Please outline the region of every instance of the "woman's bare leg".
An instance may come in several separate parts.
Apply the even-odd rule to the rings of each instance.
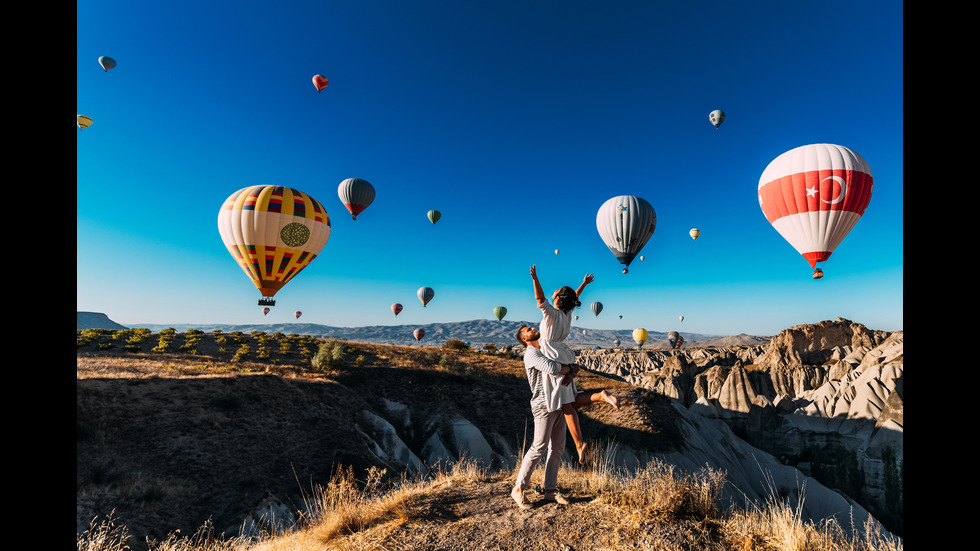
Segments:
[[[577,413],[572,403],[562,404],[562,410],[565,417],[567,426],[575,444],[579,462],[584,462],[585,453],[587,446],[582,433]]]
[[[611,405],[616,409],[619,409],[619,402],[617,398],[603,389],[600,391],[588,391],[579,393],[571,404],[574,407],[579,407],[594,402],[605,401]]]

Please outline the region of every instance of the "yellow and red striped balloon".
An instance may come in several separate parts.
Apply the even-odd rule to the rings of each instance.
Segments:
[[[219,212],[218,227],[224,246],[264,297],[271,298],[287,283],[312,262],[322,250],[329,238],[331,230],[330,220],[327,212],[320,202],[302,191],[288,187],[271,185],[255,185],[238,190],[226,199]]]

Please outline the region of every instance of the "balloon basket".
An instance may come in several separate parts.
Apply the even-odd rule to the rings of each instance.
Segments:
[[[275,306],[276,303],[274,299],[268,298],[263,298],[258,300],[258,305],[263,306]]]

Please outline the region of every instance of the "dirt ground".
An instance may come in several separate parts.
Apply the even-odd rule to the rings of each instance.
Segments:
[[[353,434],[354,415],[361,410],[379,411],[385,399],[407,404],[418,419],[446,411],[464,416],[483,431],[503,435],[516,451],[530,432],[529,391],[521,360],[497,355],[456,352],[442,349],[348,343],[347,365],[336,372],[316,373],[296,357],[234,362],[213,343],[199,343],[195,354],[150,352],[153,340],[135,352],[89,344],[78,347],[76,391],[77,530],[82,533],[93,519],[111,516],[133,534],[135,550],[146,537],[159,541],[175,530],[190,535],[209,521],[217,532],[233,533],[249,511],[269,496],[298,506],[314,484],[325,484],[338,466],[351,466],[360,473],[377,463],[367,446]],[[446,487],[415,506],[425,513],[406,523],[393,522],[350,539],[355,548],[420,549],[588,549],[656,548],[642,541],[674,541],[677,549],[698,549],[699,527],[640,523],[623,533],[622,512],[598,502],[593,495],[571,495],[571,505],[538,504],[530,511],[519,510],[509,496],[513,479],[500,478],[466,487]],[[671,430],[673,411],[666,398],[597,374],[583,373],[578,380],[583,390],[606,388],[622,400],[618,411],[602,403],[580,409],[583,431],[593,439],[629,443],[660,451],[674,448],[680,436]],[[421,444],[406,436],[407,445],[418,452]]]

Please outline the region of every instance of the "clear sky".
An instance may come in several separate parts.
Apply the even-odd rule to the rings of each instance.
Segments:
[[[296,321],[341,326],[421,324],[491,318],[494,306],[508,307],[507,320],[539,321],[528,268],[535,263],[546,293],[593,273],[576,325],[587,328],[772,335],[789,326],[843,317],[880,330],[903,330],[903,4],[885,0],[759,1],[392,0],[149,2],[80,0],[77,4],[77,111],[95,122],[77,135],[77,310],[103,312],[118,323],[279,323]],[[758,179],[769,162],[785,151],[815,142],[848,146],[866,159],[874,173],[874,193],[866,213],[823,266],[826,277],[813,281],[808,263],[769,225],[757,202]],[[257,303],[260,294],[222,245],[217,226],[218,208],[237,189],[260,184],[284,185],[310,193],[327,208],[333,231],[320,256],[277,294],[273,311],[263,316]],[[659,220],[654,234],[626,275],[595,229],[601,203],[616,195],[638,195],[653,204]],[[337,197],[338,184],[351,176],[372,182],[378,198],[355,222]],[[415,292],[422,286],[433,287],[436,296],[424,309]],[[723,109],[728,117],[718,130],[707,119],[713,109]],[[327,76],[330,86],[318,94],[311,81],[314,74]],[[105,73],[98,56],[114,57],[117,67]],[[592,300],[605,304],[598,318],[587,309]],[[443,213],[436,226],[425,217],[430,208]],[[396,318],[389,308],[395,301],[405,306]],[[693,226],[703,231],[696,242],[687,233]]]

